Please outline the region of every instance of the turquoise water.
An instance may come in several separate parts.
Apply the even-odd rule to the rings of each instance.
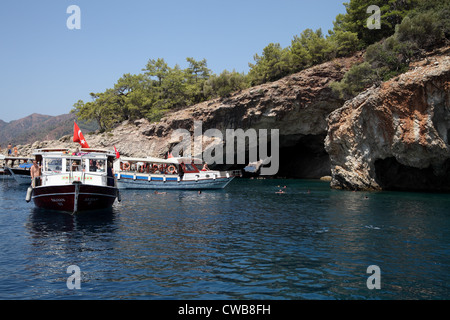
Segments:
[[[74,216],[37,210],[33,204],[24,202],[26,188],[17,186],[13,181],[0,183],[0,299],[296,299],[450,299],[449,275],[450,265],[450,196],[445,194],[402,193],[398,192],[352,192],[331,190],[326,182],[297,180],[259,180],[236,179],[223,191],[172,191],[157,195],[149,191],[122,191],[122,202],[114,205],[113,211],[93,216],[85,214]],[[381,289],[368,290],[367,283],[369,265],[379,265]],[[70,275],[66,269],[71,265],[79,266],[81,273],[80,289],[68,289],[67,280]],[[285,194],[275,194],[285,184]]]

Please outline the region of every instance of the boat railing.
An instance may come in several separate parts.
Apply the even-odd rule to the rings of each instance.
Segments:
[[[74,181],[78,181],[82,183],[82,184],[86,184],[87,180],[87,177],[91,177],[96,176],[101,177],[102,185],[104,185],[115,186],[116,182],[111,182],[111,179],[114,180],[114,177],[110,177],[104,174],[104,173],[100,174],[93,172],[87,172],[81,171],[83,172],[73,171],[67,171],[69,172],[64,173],[64,175],[68,174],[68,181],[67,179],[68,184],[72,184]],[[81,175],[74,175],[74,173],[81,173]]]
[[[229,171],[220,171],[220,177],[229,177],[234,176],[232,177],[238,176],[242,176],[242,174],[241,170],[233,170]]]

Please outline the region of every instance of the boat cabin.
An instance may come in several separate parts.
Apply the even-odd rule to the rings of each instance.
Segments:
[[[114,172],[117,179],[118,188],[129,189],[213,189],[224,188],[235,176],[233,172],[209,170],[206,165],[203,165],[201,159],[184,157],[175,157],[164,159],[151,157],[143,158],[133,158],[121,157],[114,162]]]
[[[200,159],[192,158],[172,158],[164,159],[151,157],[143,158],[132,158],[122,157],[114,162],[114,172],[117,173],[121,172],[134,174],[136,173],[162,175],[179,175],[185,173],[197,173],[201,171],[202,165],[195,163],[202,163]]]
[[[112,170],[115,153],[106,150],[84,149],[72,153],[67,149],[39,149],[33,153],[41,169],[41,182],[46,185],[52,185],[71,184],[75,181],[79,181],[85,184],[102,185],[114,186],[114,178]]]

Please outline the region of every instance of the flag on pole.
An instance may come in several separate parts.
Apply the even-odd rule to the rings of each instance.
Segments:
[[[114,149],[116,154],[116,158],[119,159],[120,158],[120,154],[117,150],[115,146],[114,145]]]
[[[89,146],[84,137],[80,129],[76,123],[75,121],[74,124],[74,133],[73,140],[74,142],[78,142],[82,147],[83,148],[89,148]]]

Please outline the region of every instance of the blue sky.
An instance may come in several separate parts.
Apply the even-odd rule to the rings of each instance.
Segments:
[[[0,10],[0,119],[8,122],[35,113],[58,115],[70,112],[74,103],[79,99],[89,101],[89,92],[102,92],[113,85],[125,73],[139,74],[149,59],[164,58],[171,67],[177,64],[186,68],[186,57],[192,57],[197,60],[207,59],[208,66],[215,74],[227,69],[248,73],[248,63],[253,61],[253,54],[258,53],[271,42],[280,43],[283,48],[289,46],[293,36],[308,28],[314,29],[321,28],[326,34],[337,14],[345,12],[344,1],[334,0],[317,0],[313,1],[299,0],[225,0],[155,1],[131,0],[127,1],[105,0],[43,0],[39,1],[26,0],[3,1]],[[71,15],[65,12],[70,5],[77,5],[81,10],[81,30],[69,30],[65,23]]]

